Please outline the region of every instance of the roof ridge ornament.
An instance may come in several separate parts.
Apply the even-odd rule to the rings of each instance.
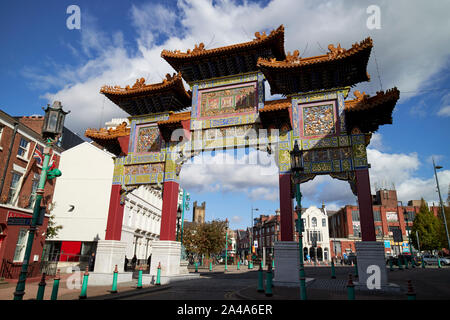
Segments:
[[[196,43],[194,49],[192,49],[192,52],[189,48],[187,51],[187,54],[191,54],[200,53],[200,52],[205,51],[205,46],[203,42],[201,42],[197,45]]]
[[[263,39],[267,38],[266,32],[264,31],[261,32],[263,33],[257,32],[255,32],[255,39],[253,40],[265,40]],[[273,34],[273,29],[272,32],[269,34]]]
[[[369,97],[369,95],[368,95],[364,92],[361,93],[359,90],[357,90],[353,92],[354,95],[356,99],[354,100],[361,101]]]
[[[346,52],[347,50],[341,47],[340,43],[339,42],[337,48],[335,48],[333,44],[329,44],[328,47],[329,52],[327,53],[328,57],[332,59],[343,56]]]
[[[139,78],[141,79],[136,79],[136,81],[135,83],[132,87],[132,89],[142,88],[146,86],[145,83],[145,79],[143,78]],[[126,88],[126,89],[130,89],[128,85]]]
[[[291,55],[291,52],[289,51],[287,52],[285,61],[293,63],[299,63],[301,58],[299,50],[295,50]]]

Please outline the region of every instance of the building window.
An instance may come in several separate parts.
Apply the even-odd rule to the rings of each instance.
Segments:
[[[381,214],[379,210],[375,210],[373,211],[374,221],[380,222],[382,221],[381,218]]]
[[[317,227],[317,220],[314,216],[311,220],[311,223],[312,227]]]
[[[405,221],[407,216],[408,221],[409,222],[413,222],[413,221],[415,217],[415,212],[413,211],[408,211],[404,213],[404,217]]]
[[[322,227],[326,227],[326,220],[324,217],[322,220]]]
[[[29,231],[26,229],[21,229],[19,233],[19,234],[15,251],[14,255],[13,262],[22,262],[24,258],[25,251],[28,238]]]
[[[39,180],[35,178],[32,183],[32,186],[31,193],[29,201],[28,208],[32,208],[34,203],[36,199],[37,193],[37,189],[39,184]]]
[[[21,177],[21,174],[14,172],[13,171],[12,175],[10,187],[7,202],[8,204],[12,204],[16,194],[18,186],[18,183]]]
[[[359,210],[352,210],[352,221],[360,221],[360,219]]]
[[[18,156],[25,158],[28,152],[29,143],[26,139],[22,138],[21,138],[18,150]]]
[[[375,230],[376,236],[380,236],[381,237],[383,235],[382,226],[375,226]]]

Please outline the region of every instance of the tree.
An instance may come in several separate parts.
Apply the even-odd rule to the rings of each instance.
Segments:
[[[426,203],[422,197],[419,212],[415,217],[411,231],[411,240],[414,246],[418,248],[416,233],[417,230],[419,238],[420,250],[430,251],[442,248],[441,245],[441,226],[440,222],[429,209]]]
[[[51,239],[57,236],[59,230],[63,228],[64,227],[60,225],[56,225],[55,218],[55,216],[51,214],[54,208],[56,203],[54,202],[48,206],[48,213],[50,216],[48,222],[46,233],[46,237],[47,239]]]
[[[448,244],[447,236],[441,208],[439,208],[438,218],[440,225],[440,236],[441,244],[440,248],[445,248],[450,249]],[[444,206],[445,217],[446,217],[447,228],[449,228],[450,216],[450,207],[448,206]]]
[[[214,221],[202,223],[192,223],[184,229],[183,238],[183,244],[188,252],[192,254],[204,255],[208,258],[219,253],[223,250],[226,236],[227,222],[218,220],[212,220]]]

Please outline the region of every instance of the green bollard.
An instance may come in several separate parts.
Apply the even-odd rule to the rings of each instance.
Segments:
[[[441,263],[438,255],[437,261],[438,259],[437,263],[438,261],[438,268],[441,268]]]
[[[265,294],[267,297],[271,297],[273,295],[272,288],[272,280],[273,276],[272,271],[272,269],[269,265],[269,268],[267,272],[266,283],[266,289]]]
[[[349,274],[349,277],[347,286],[348,300],[355,300],[355,285],[354,285],[352,280],[352,276],[353,275]]]
[[[423,260],[423,256],[421,262],[422,268],[426,268],[424,258]]]
[[[211,273],[212,269],[212,262],[210,262],[209,265],[209,270]]]
[[[331,264],[331,277],[332,279],[336,279],[335,268],[334,262],[332,259]]]
[[[237,270],[240,270],[240,263],[238,260],[237,265]]]
[[[199,263],[195,262],[195,273],[198,273],[198,264]]]
[[[53,287],[51,295],[51,300],[57,300],[58,291],[59,287],[60,277],[60,269],[58,269],[56,275],[54,279]]]
[[[117,265],[115,265],[115,269],[113,273],[113,279],[112,288],[110,292],[111,293],[117,293],[117,283],[118,273],[118,269]]]
[[[161,285],[160,277],[161,275],[161,268],[160,261],[157,269],[157,277],[155,285]]]
[[[88,266],[86,266],[86,269],[84,274],[82,286],[81,293],[79,297],[79,299],[86,299],[87,297],[87,292],[88,278],[89,274],[88,270]]]
[[[258,271],[258,286],[257,291],[260,292],[264,292],[263,274],[263,271],[261,266],[260,264],[260,269]]]
[[[412,285],[411,280],[408,280],[408,287],[407,296],[407,300],[416,300],[416,294]]]
[[[275,268],[275,263],[273,258],[272,263],[272,268]]]
[[[136,288],[138,289],[142,289],[142,272],[143,274],[142,268],[139,268],[138,279],[138,283]]]
[[[43,300],[44,296],[45,288],[46,284],[45,279],[46,275],[45,271],[42,275],[40,283],[38,285],[38,290],[36,300]]]

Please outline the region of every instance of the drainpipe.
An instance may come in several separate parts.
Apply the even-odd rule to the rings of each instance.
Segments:
[[[14,123],[14,129],[12,138],[10,144],[7,158],[2,177],[0,184],[0,196],[1,196],[4,185],[4,183],[7,172],[9,165],[11,155],[13,146],[14,146],[15,136],[16,136],[19,124],[18,122]]]

